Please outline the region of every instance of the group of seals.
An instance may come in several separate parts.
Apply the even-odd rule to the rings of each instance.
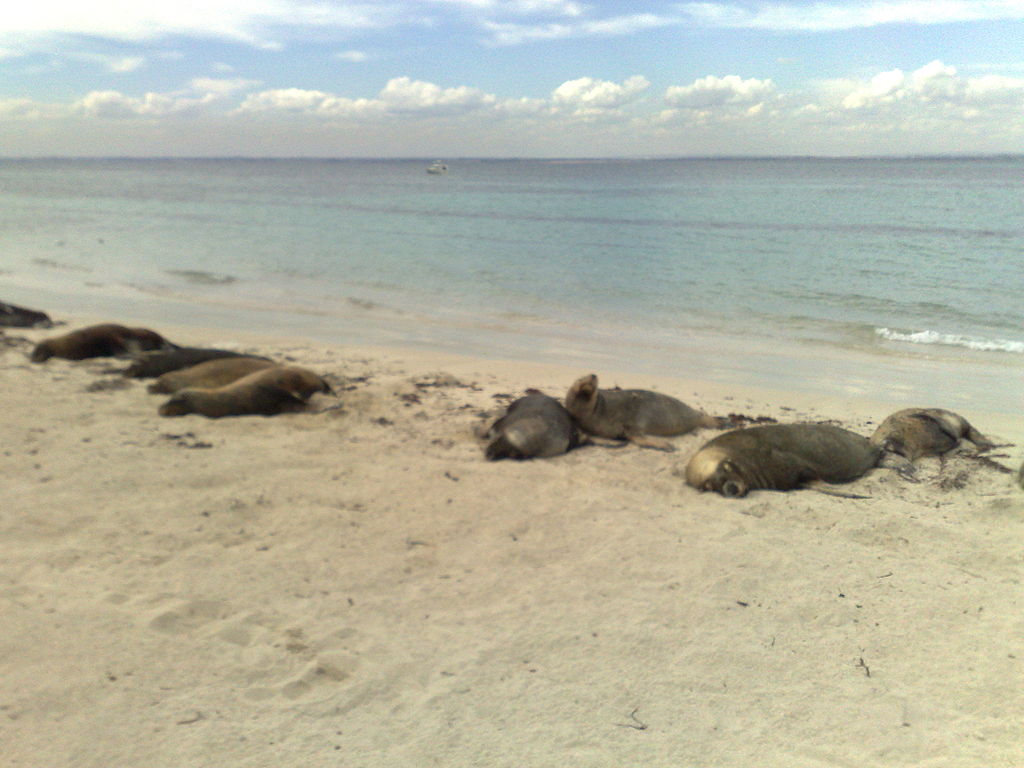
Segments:
[[[219,387],[204,388],[198,387],[181,388],[157,410],[161,416],[179,416],[194,413],[211,418],[246,415],[262,415],[267,416],[301,409],[315,392],[333,393],[328,383],[311,370],[296,366],[279,366],[272,363]]]
[[[158,333],[146,328],[131,328],[112,323],[86,327],[40,342],[30,355],[33,362],[43,362],[53,356],[72,360],[132,354],[135,360],[122,373],[129,378],[157,378],[148,388],[150,392],[172,394],[172,398],[158,408],[162,416],[179,416],[194,412],[211,418],[246,415],[271,415],[303,408],[315,392],[334,394],[329,384],[313,371],[297,366],[277,364],[264,357],[245,355],[229,350],[183,347],[171,343]]]
[[[838,483],[853,481],[878,465],[886,453],[897,453],[911,463],[924,456],[942,456],[968,439],[981,452],[996,446],[956,413],[940,409],[911,408],[898,411],[884,420],[870,439],[835,425],[807,423],[762,425],[728,431],[710,440],[691,457],[685,468],[686,483],[700,491],[716,491],[727,497],[741,497],[756,489],[785,491],[815,481]],[[533,389],[510,405],[506,412],[486,431],[485,457],[492,460],[503,458],[545,458],[559,455],[585,442],[585,435],[628,441],[643,447],[672,450],[671,444],[657,437],[681,435],[702,427],[718,429],[729,426],[728,420],[702,413],[669,396],[647,390],[599,389],[597,375],[591,374],[576,381],[566,395],[564,409],[556,400]],[[1019,480],[1024,485],[1024,466]]]
[[[546,458],[565,453],[583,442],[582,434],[616,440],[626,440],[640,446],[673,451],[671,444],[657,437],[682,435],[700,427],[721,428],[723,420],[697,411],[673,397],[648,390],[599,389],[597,375],[589,374],[576,381],[568,390],[564,407],[556,400],[535,390],[528,390],[526,396],[512,403],[505,414],[486,431],[490,441],[484,449],[487,459],[512,458]]]
[[[85,327],[60,336],[49,338],[37,344],[31,355],[32,362],[44,362],[52,357],[74,360],[122,355],[146,350],[169,349],[175,347],[158,333],[146,328],[131,328],[118,324],[108,323]]]

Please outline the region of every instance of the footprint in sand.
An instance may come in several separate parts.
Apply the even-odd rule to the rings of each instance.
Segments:
[[[180,634],[188,632],[215,621],[223,619],[230,614],[227,603],[215,600],[194,600],[181,602],[178,606],[169,610],[162,610],[149,621],[149,626],[156,630],[171,634]]]

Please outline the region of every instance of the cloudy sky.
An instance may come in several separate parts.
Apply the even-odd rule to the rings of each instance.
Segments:
[[[458,156],[845,155],[1024,152],[1024,0],[918,0],[657,2],[638,0],[244,0],[20,0],[0,13],[0,156],[70,155],[75,156]]]

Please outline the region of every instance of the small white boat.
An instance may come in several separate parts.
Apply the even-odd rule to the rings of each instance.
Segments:
[[[446,173],[448,169],[447,165],[444,164],[439,161],[436,161],[426,168],[428,174],[442,174]]]

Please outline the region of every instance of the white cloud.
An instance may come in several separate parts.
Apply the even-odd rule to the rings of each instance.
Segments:
[[[649,80],[638,75],[629,78],[621,84],[613,82],[584,77],[564,82],[552,92],[552,101],[554,105],[579,112],[589,112],[617,109],[634,100],[650,86]]]
[[[742,105],[748,107],[756,105],[775,91],[775,87],[770,79],[761,80],[752,78],[745,80],[735,75],[728,75],[724,77],[708,76],[701,78],[686,86],[671,86],[666,90],[665,100],[669,105],[694,109],[703,109],[725,105]]]
[[[473,111],[496,103],[495,97],[478,89],[466,87],[444,88],[435,84],[404,77],[391,79],[374,99],[351,99],[315,90],[305,90],[297,88],[270,90],[248,96],[239,107],[239,112],[270,112],[277,111],[300,112],[319,116],[360,118],[389,115],[447,115]]]
[[[107,118],[150,117],[154,118],[193,112],[215,100],[216,96],[211,94],[198,98],[189,98],[157,93],[147,93],[141,98],[127,96],[117,91],[93,91],[72,105],[72,110],[90,117]]]
[[[928,25],[948,23],[1024,19],[1024,4],[1018,0],[880,0],[873,2],[846,3],[842,2],[819,2],[811,5],[783,4],[764,4],[752,10],[736,4],[708,2],[688,2],[678,7],[692,20],[709,27],[765,29],[781,31],[807,31],[820,32],[864,28],[894,23]]]
[[[204,0],[200,2],[182,2],[174,0],[138,0],[126,3],[84,3],[79,0],[35,0],[5,7],[0,32],[0,43],[8,43],[19,49],[31,47],[30,39],[52,41],[55,36],[88,36],[111,40],[134,42],[149,41],[176,35],[226,39],[272,48],[280,44],[275,38],[282,30],[311,28],[344,31],[382,28],[403,21],[403,5],[398,2],[317,2],[313,0]]]
[[[975,78],[965,78],[958,75],[956,69],[936,60],[908,74],[898,69],[880,73],[866,83],[846,85],[847,92],[840,102],[845,110],[860,111],[891,109],[898,105],[905,109],[916,109],[921,114],[930,114],[937,110],[948,110],[976,118],[982,108],[994,109],[1003,106],[1024,110],[1024,79],[995,75],[987,75]]]
[[[407,77],[399,77],[389,81],[379,95],[380,100],[386,105],[389,111],[401,112],[452,111],[464,111],[495,102],[494,97],[474,88],[462,87],[444,89],[435,84],[411,79]]]
[[[347,50],[334,54],[334,58],[353,63],[361,63],[369,60],[369,56],[366,52],[358,50]]]
[[[635,15],[616,16],[603,19],[565,23],[526,24],[488,21],[483,22],[483,28],[490,33],[489,44],[501,46],[509,46],[538,41],[573,38],[626,36],[645,30],[680,24],[680,19],[652,14],[633,14]]]
[[[260,85],[260,81],[241,78],[205,78],[201,77],[190,80],[190,88],[194,91],[202,93],[210,93],[222,96],[226,96],[236,92]]]
[[[573,0],[430,0],[430,2],[440,5],[456,6],[479,11],[519,15],[528,14],[556,15],[570,17],[581,16],[584,12],[585,6]]]

